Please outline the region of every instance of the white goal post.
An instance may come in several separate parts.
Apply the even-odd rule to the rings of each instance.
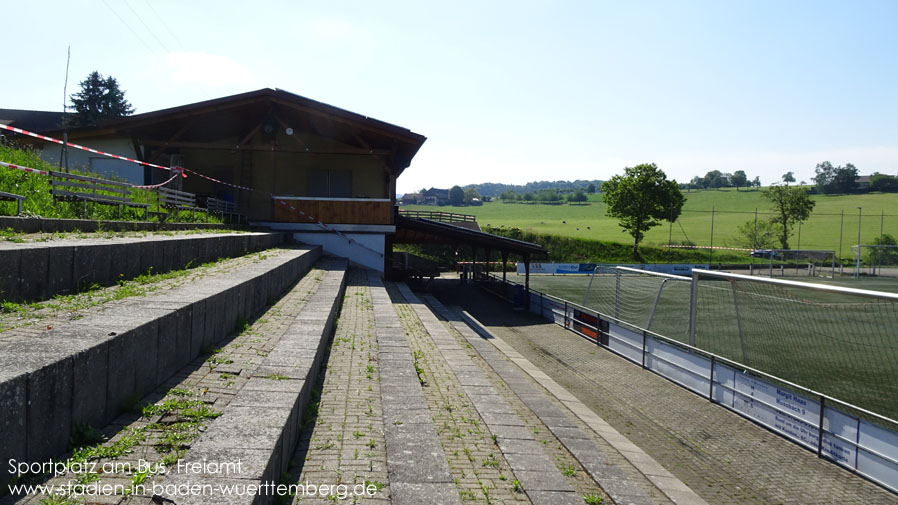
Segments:
[[[882,266],[898,266],[898,245],[860,244],[851,246],[851,248],[855,256],[855,268],[854,277],[858,278],[864,265],[865,249],[866,251],[867,265],[870,269],[869,274],[875,276],[878,269],[881,273]]]

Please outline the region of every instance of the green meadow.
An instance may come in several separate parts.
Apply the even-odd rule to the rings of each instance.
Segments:
[[[632,244],[632,238],[620,228],[616,220],[605,215],[606,206],[601,202],[601,194],[589,195],[589,202],[583,205],[569,204],[555,205],[491,202],[478,206],[445,206],[441,207],[417,205],[402,207],[413,210],[437,210],[475,215],[480,225],[513,227],[536,233]],[[649,231],[643,244],[647,246],[667,245],[669,235],[674,245],[689,242],[705,246],[712,244],[712,209],[713,213],[713,246],[740,247],[737,227],[747,221],[754,221],[756,209],[760,220],[769,219],[770,205],[758,189],[736,191],[733,187],[719,190],[704,190],[684,192],[687,200],[680,218],[670,227],[666,221]],[[795,249],[825,249],[839,251],[841,223],[842,237],[842,257],[851,257],[850,246],[857,243],[858,225],[858,206],[862,207],[861,226],[861,242],[868,244],[879,237],[881,220],[884,233],[898,237],[898,194],[870,193],[869,194],[837,196],[812,195],[816,205],[810,219],[801,225],[800,245],[797,226],[789,238],[789,246]]]

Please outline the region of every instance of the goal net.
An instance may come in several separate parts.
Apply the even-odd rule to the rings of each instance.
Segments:
[[[855,277],[862,275],[885,275],[898,276],[898,245],[854,245],[851,248],[855,258],[854,273]]]
[[[808,276],[831,277],[837,273],[836,252],[832,250],[803,250],[781,249],[764,249],[751,251],[751,257],[750,274],[772,277],[785,277]]]
[[[699,348],[891,418],[898,417],[898,294],[886,293],[777,279],[696,270],[697,281],[694,305],[689,305],[694,317],[687,342]]]
[[[583,305],[605,315],[644,329],[675,338],[685,336],[688,325],[688,312],[691,278],[646,271],[625,267],[597,267],[591,277],[584,296]]]

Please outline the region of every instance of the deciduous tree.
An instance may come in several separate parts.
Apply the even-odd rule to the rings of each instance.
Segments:
[[[454,206],[461,206],[464,202],[464,196],[465,198],[464,190],[460,186],[456,185],[450,189],[448,194],[449,198],[450,204]]]
[[[772,185],[762,193],[765,198],[771,202],[775,214],[770,221],[782,227],[780,240],[782,249],[788,249],[788,242],[789,228],[795,224],[807,220],[816,204],[810,197],[807,190],[801,187],[791,187],[787,185]]]
[[[660,224],[661,220],[675,220],[680,214],[685,200],[675,180],[668,180],[665,173],[653,163],[624,168],[624,175],[616,175],[602,184],[603,200],[607,205],[606,215],[619,219],[620,226],[634,238],[633,257],[639,259],[638,246],[647,231],[651,228]]]

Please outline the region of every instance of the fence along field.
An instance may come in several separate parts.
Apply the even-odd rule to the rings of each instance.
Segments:
[[[845,259],[847,267],[853,265],[853,254],[850,247],[858,243],[857,236],[860,227],[862,244],[872,244],[883,233],[898,237],[898,195],[887,193],[869,193],[852,195],[811,195],[816,205],[808,221],[802,223],[800,242],[796,225],[789,239],[790,248],[832,250]],[[731,188],[726,189],[683,192],[687,200],[680,218],[669,227],[667,222],[650,230],[641,245],[663,247],[669,240],[675,244],[690,243],[701,246],[744,247],[744,240],[736,228],[754,219],[756,209],[759,222],[770,218],[770,204],[757,189],[737,191]],[[475,215],[480,225],[516,227],[526,231],[570,237],[619,242],[632,245],[632,238],[621,230],[617,220],[605,215],[606,207],[599,194],[589,195],[588,205],[553,205],[489,202],[480,206],[442,207],[414,205],[402,207],[414,210],[437,210]],[[772,247],[781,247],[777,239]],[[718,257],[719,252],[715,251],[713,257]],[[575,261],[571,258],[560,261]]]
[[[825,292],[797,286],[774,285],[751,281],[699,278],[694,346],[891,418],[898,419],[898,303],[881,299]],[[689,342],[690,280],[664,280],[658,277],[634,273],[617,276],[610,268],[597,272],[585,303],[589,308],[684,343]],[[583,302],[590,276],[532,276],[531,288],[578,303]],[[854,280],[851,287],[864,288]]]

